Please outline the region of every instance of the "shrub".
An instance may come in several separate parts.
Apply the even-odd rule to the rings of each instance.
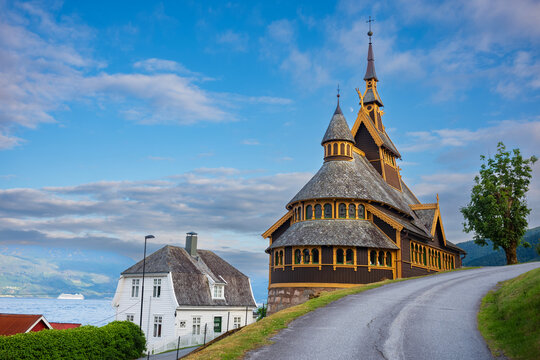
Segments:
[[[135,359],[141,356],[146,347],[144,334],[136,324],[128,321],[115,321],[99,328],[94,326],[83,326],[78,328],[62,330],[46,330],[8,336],[0,336],[0,359],[112,359]]]

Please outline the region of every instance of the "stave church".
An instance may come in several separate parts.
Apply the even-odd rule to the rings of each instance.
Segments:
[[[321,141],[324,157],[322,166],[306,185],[286,204],[287,213],[261,235],[269,240],[269,277],[268,312],[272,313],[303,302],[321,291],[332,290],[391,279],[425,275],[461,267],[461,256],[466,252],[446,239],[437,194],[435,203],[421,203],[402,180],[397,162],[401,155],[385,130],[383,122],[383,103],[377,89],[377,79],[370,30],[364,92],[357,89],[360,107],[354,125],[350,128],[340,108],[338,92],[337,106]]]

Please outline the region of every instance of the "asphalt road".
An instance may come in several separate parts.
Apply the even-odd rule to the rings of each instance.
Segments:
[[[476,316],[482,297],[499,282],[512,278],[540,266],[540,262],[512,266],[483,268],[439,274],[392,284],[341,299],[297,319],[272,339],[275,343],[247,354],[246,359],[311,359],[383,359],[388,360],[411,359],[441,360],[445,359],[484,360],[494,360],[477,328]]]

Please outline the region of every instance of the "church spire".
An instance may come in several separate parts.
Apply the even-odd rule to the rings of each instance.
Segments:
[[[368,21],[369,25],[369,30],[367,34],[369,36],[369,40],[368,57],[367,56],[368,63],[365,76],[364,75],[364,80],[372,80],[378,81],[378,79],[376,75],[374,62],[374,58],[372,46],[372,41],[371,36],[372,38],[373,33],[371,29],[371,23],[375,20],[370,17]]]

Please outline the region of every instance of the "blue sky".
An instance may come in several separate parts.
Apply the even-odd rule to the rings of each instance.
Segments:
[[[0,217],[0,240],[5,249],[30,245],[68,249],[97,249],[137,258],[141,240],[147,232],[156,235],[155,248],[164,244],[182,244],[186,231],[198,231],[202,247],[218,250],[242,264],[244,271],[263,282],[266,273],[264,249],[267,244],[259,235],[284,213],[284,206],[323,162],[320,141],[335,108],[337,84],[341,89],[341,103],[350,127],[356,118],[358,99],[355,88],[363,89],[367,50],[367,16],[375,17],[373,42],[380,94],[385,105],[384,125],[403,156],[400,164],[404,180],[424,202],[433,202],[439,192],[447,237],[457,243],[471,238],[462,232],[459,207],[465,205],[481,154],[494,154],[498,140],[521,149],[525,156],[540,155],[540,122],[539,3],[525,0],[511,5],[504,1],[466,0],[439,2],[416,0],[412,1],[270,2],[128,2],[24,2],[0,1]],[[540,171],[536,165],[529,195],[530,227],[540,225]]]

